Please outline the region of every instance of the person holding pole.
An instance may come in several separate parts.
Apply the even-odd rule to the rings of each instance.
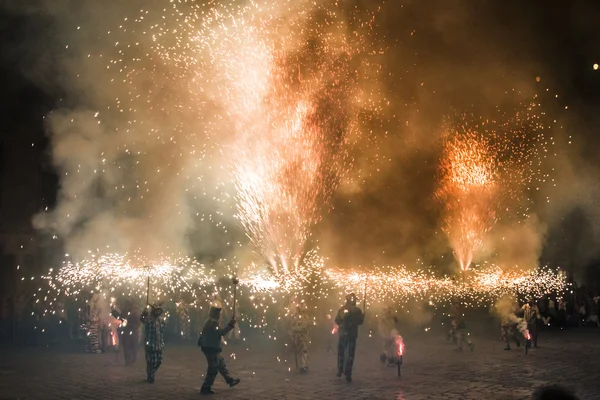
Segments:
[[[207,371],[205,379],[199,394],[208,395],[214,394],[212,387],[218,373],[222,375],[229,387],[233,387],[240,383],[240,379],[234,378],[230,375],[223,357],[221,356],[222,348],[221,344],[224,336],[228,334],[236,326],[235,312],[237,285],[238,281],[237,278],[233,278],[234,290],[233,317],[225,327],[221,328],[221,314],[222,308],[217,305],[211,306],[209,312],[209,316],[203,328],[202,333],[198,340],[198,346],[200,346],[207,360]]]
[[[335,321],[339,328],[338,331],[339,339],[338,343],[337,372],[337,376],[340,377],[345,373],[347,383],[352,381],[352,371],[356,347],[356,342],[358,334],[358,327],[363,324],[365,315],[356,305],[357,299],[355,294],[352,293],[346,296],[346,304],[340,308],[336,316]],[[346,350],[349,358],[345,359]]]

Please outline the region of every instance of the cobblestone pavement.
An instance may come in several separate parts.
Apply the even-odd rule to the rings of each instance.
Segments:
[[[541,349],[532,349],[526,357],[522,348],[504,352],[502,342],[479,338],[474,352],[456,352],[437,335],[424,334],[407,339],[401,379],[397,377],[395,369],[386,367],[378,361],[379,343],[375,338],[359,337],[353,382],[349,384],[335,376],[335,355],[323,349],[313,349],[309,375],[298,375],[293,368],[293,359],[276,358],[274,349],[228,348],[224,355],[236,350],[236,359],[228,358],[229,370],[243,380],[236,388],[228,389],[221,378],[217,379],[215,398],[242,399],[276,399],[289,400],[312,399],[385,399],[408,400],[433,399],[526,399],[535,387],[550,383],[564,384],[577,392],[581,399],[600,399],[600,331],[588,329],[544,333],[541,338]],[[143,351],[139,354],[137,364],[126,368],[121,357],[117,363],[116,354],[88,355],[64,347],[46,348],[2,349],[0,357],[0,399],[197,399],[206,364],[198,348],[191,345],[169,345],[164,351],[164,363],[159,370],[154,386],[143,382],[145,371]]]

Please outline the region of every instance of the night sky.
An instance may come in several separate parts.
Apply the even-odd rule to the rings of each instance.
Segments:
[[[490,40],[490,46],[497,46],[499,53],[508,58],[528,57],[527,66],[533,80],[537,72],[570,107],[569,120],[577,129],[572,133],[576,146],[573,158],[575,167],[600,172],[600,134],[600,70],[594,72],[592,64],[600,62],[600,1],[479,1],[423,0],[417,7],[416,2],[406,2],[405,12],[410,14],[416,32],[425,32],[419,43],[421,63],[443,63],[449,60],[455,65],[463,62],[477,65],[478,57],[488,57],[489,49],[479,55],[477,46],[469,47],[469,41]],[[61,69],[64,46],[58,34],[63,20],[58,16],[42,12],[47,2],[39,1],[30,7],[11,5],[9,1],[0,6],[0,229],[3,235],[20,232],[35,235],[31,220],[34,214],[55,204],[59,183],[52,166],[44,116],[52,110],[77,101],[76,97],[66,95],[63,83],[66,72]],[[600,257],[600,236],[597,226],[591,226],[589,201],[585,207],[573,207],[555,219],[562,222],[553,224],[548,231],[543,258],[548,262],[563,262],[583,250],[587,256],[577,262],[592,264]],[[443,37],[433,29],[427,38],[428,26],[441,21],[428,18],[437,9],[451,10],[453,5],[466,11],[461,18],[466,34],[461,38]],[[461,54],[452,47],[452,40],[460,40],[466,43]],[[397,182],[389,176],[393,192],[399,189],[393,185],[411,185],[410,181]],[[454,85],[439,89],[451,92],[461,89]],[[372,203],[378,201],[365,195],[363,201]],[[486,32],[479,39],[472,32]],[[394,20],[387,20],[386,25],[394,27]],[[390,204],[377,204],[383,211]],[[381,191],[391,185],[380,185]],[[597,197],[594,204],[600,210]],[[399,31],[408,27],[398,27]]]

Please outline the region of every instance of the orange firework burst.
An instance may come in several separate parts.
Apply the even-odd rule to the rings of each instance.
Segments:
[[[473,260],[474,253],[482,243],[484,236],[491,228],[495,219],[494,196],[497,188],[495,161],[486,142],[466,127],[463,131],[454,131],[449,133],[445,141],[440,172],[440,186],[435,195],[444,203],[446,211],[444,229],[448,236],[462,271],[468,270]]]

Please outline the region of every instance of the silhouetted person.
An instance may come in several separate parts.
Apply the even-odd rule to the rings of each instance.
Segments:
[[[335,321],[339,328],[338,331],[339,338],[338,345],[338,366],[337,376],[340,377],[345,373],[347,382],[352,382],[352,372],[356,348],[356,342],[358,334],[358,327],[364,323],[364,314],[356,305],[357,300],[355,295],[352,293],[346,296],[346,304],[340,308],[336,316]],[[345,357],[347,351],[349,357]]]
[[[221,308],[216,306],[211,306],[209,312],[209,316],[203,328],[202,333],[197,343],[201,348],[207,360],[207,371],[204,383],[201,388],[200,394],[205,395],[213,395],[212,387],[218,373],[222,375],[229,387],[233,387],[240,383],[240,379],[232,377],[227,368],[224,358],[221,356],[222,348],[221,344],[224,336],[235,328],[236,321],[233,317],[226,326],[221,327]]]

